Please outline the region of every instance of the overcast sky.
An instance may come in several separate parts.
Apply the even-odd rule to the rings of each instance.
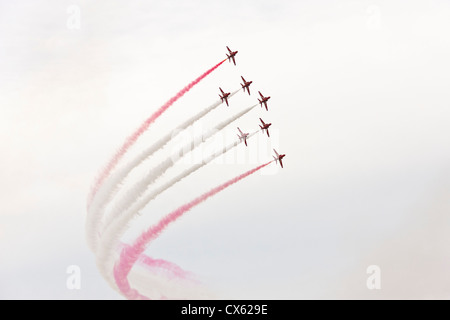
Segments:
[[[217,101],[219,86],[229,91],[238,89],[241,75],[253,81],[251,97],[241,92],[232,98],[229,109],[223,106],[197,124],[196,130],[205,130],[242,108],[255,104],[257,90],[271,96],[268,112],[258,107],[224,130],[235,137],[236,125],[249,132],[258,129],[258,117],[273,123],[270,140],[260,133],[247,148],[275,148],[286,155],[283,170],[272,167],[263,174],[254,175],[192,210],[149,247],[147,254],[172,261],[195,274],[217,297],[258,299],[347,298],[450,298],[449,254],[450,128],[450,64],[449,1],[222,1],[0,1],[0,144],[2,151],[0,189],[0,299],[121,299],[100,275],[85,239],[86,199],[94,178],[127,136],[167,100],[196,77],[225,58],[226,46],[238,51],[236,66],[227,62],[171,107],[136,145],[130,157],[177,126],[182,120]],[[125,236],[130,241],[150,222],[219,183],[272,158],[263,152],[255,161],[210,164],[150,204]],[[81,268],[81,290],[67,289],[67,268],[73,264]],[[366,284],[370,264],[381,267],[381,290],[369,290]],[[233,154],[237,159],[249,151],[240,145]]]

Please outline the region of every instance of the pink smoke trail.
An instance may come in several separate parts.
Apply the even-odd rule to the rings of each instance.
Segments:
[[[119,148],[115,154],[104,168],[98,177],[95,181],[91,191],[88,197],[88,209],[96,193],[105,179],[115,167],[119,161],[125,154],[128,150],[156,119],[160,116],[172,105],[180,98],[202,80],[216,69],[224,62],[228,59],[224,59],[224,60],[214,66],[205,72],[196,79],[190,83],[180,91],[173,97],[162,106],[146,120],[142,124],[132,135],[127,138],[123,145]]]
[[[174,279],[176,278],[186,280],[194,277],[193,273],[184,270],[180,267],[174,263],[161,259],[156,259],[146,255],[142,253],[137,261],[140,265],[151,271],[157,271],[163,273],[170,279]],[[119,252],[120,251],[130,246],[124,243],[120,243],[118,247]]]
[[[170,224],[174,222],[185,213],[194,207],[223,190],[256,172],[274,161],[269,162],[264,164],[250,170],[212,189],[188,203],[183,205],[166,216],[156,225],[148,229],[143,233],[136,240],[133,245],[124,248],[121,252],[119,262],[114,267],[114,278],[119,289],[124,296],[129,299],[148,299],[148,298],[139,293],[136,289],[131,288],[129,283],[127,277],[133,266],[140,256],[145,250],[147,245],[153,240],[157,238]]]

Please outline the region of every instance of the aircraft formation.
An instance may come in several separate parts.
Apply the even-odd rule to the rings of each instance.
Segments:
[[[259,91],[258,91],[260,98],[257,99],[261,107],[265,107],[266,111],[268,111],[268,107],[267,102],[272,97],[268,96],[266,97]],[[238,51],[233,51],[227,46],[228,53],[227,54],[228,61],[230,62],[232,61],[236,66],[236,62],[235,58]],[[250,86],[252,83],[252,81],[246,81],[242,75],[241,77],[243,83],[241,83],[242,89],[250,95]],[[219,86],[220,93],[219,95],[223,104],[224,100],[228,107],[229,105],[228,98],[231,93],[229,92],[224,92]],[[239,135],[238,133],[239,140],[244,142],[247,147],[247,138],[249,137],[249,133],[245,133],[238,127]],[[274,149],[275,156],[273,156],[275,163],[279,162],[281,167],[283,168],[282,160],[285,156],[285,154],[280,154]],[[268,128],[271,126],[271,123],[265,123],[260,117],[259,119],[261,123],[260,126],[262,132],[266,131],[268,137],[270,137]]]

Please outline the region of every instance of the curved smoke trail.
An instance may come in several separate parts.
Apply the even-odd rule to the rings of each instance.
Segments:
[[[145,160],[167,144],[175,135],[171,132],[170,132],[146,149],[122,168],[118,169],[116,173],[107,177],[101,186],[97,191],[88,210],[89,213],[97,216],[97,219],[93,219],[93,223],[100,223],[101,220],[104,214],[105,206],[118,191],[119,187],[131,171],[138,166]],[[178,126],[176,130],[181,131],[186,129],[200,119],[223,103],[222,101],[218,101],[201,111]],[[241,90],[239,89],[231,93],[228,100]],[[99,229],[99,225],[95,225],[90,229],[95,230]],[[90,237],[96,239],[92,234]],[[94,245],[94,249],[96,249],[96,245]]]
[[[144,197],[143,197],[126,210],[124,210],[122,214],[109,220],[110,222],[102,232],[102,236],[97,254],[97,265],[100,271],[107,281],[114,287],[112,276],[108,272],[112,266],[114,261],[114,256],[116,246],[119,242],[122,235],[126,232],[129,223],[149,202],[153,200],[159,195],[179,182],[183,179],[195,172],[218,157],[224,154],[241,143],[243,142],[239,140],[225,147],[219,152],[214,153],[200,163],[194,165],[180,173]],[[247,139],[248,140],[260,131],[259,130],[249,135]]]
[[[148,299],[147,297],[142,295],[135,289],[130,286],[127,278],[133,266],[139,258],[139,256],[143,253],[150,242],[158,237],[170,224],[174,222],[185,213],[194,207],[223,190],[263,168],[274,161],[271,161],[250,170],[218,186],[189,202],[183,205],[166,216],[156,225],[148,229],[143,233],[139,237],[133,244],[122,249],[118,263],[114,267],[114,277],[117,285],[122,294],[129,299]]]
[[[152,273],[158,272],[156,273],[164,274],[169,280],[174,279],[193,279],[194,277],[193,273],[184,270],[180,267],[174,263],[161,259],[156,259],[148,256],[143,253],[139,258],[137,262],[142,266],[148,270],[154,272]],[[124,243],[120,243],[116,249],[119,254],[122,249],[130,246]]]
[[[150,170],[146,176],[136,183],[132,188],[128,190],[113,208],[109,215],[109,221],[113,221],[132,204],[141,197],[144,192],[160,177],[180,159],[174,156],[168,158]],[[205,133],[200,137],[193,138],[191,142],[189,142],[184,146],[180,148],[178,152],[174,154],[178,156],[186,150],[192,151],[200,145],[199,141],[202,142],[210,138],[223,129],[255,108],[257,104],[245,109],[223,121],[215,127]]]
[[[181,97],[207,76],[227,60],[225,59],[220,62],[205,72],[185,87],[156,111],[147,119],[140,126],[132,135],[128,137],[120,148],[116,152],[101,172],[95,181],[91,190],[88,196],[87,206],[88,210],[96,193],[104,181],[115,167],[119,161],[125,154],[128,150],[148,128],[150,125]],[[95,250],[95,231],[94,227],[98,224],[98,215],[92,215],[88,215],[86,224],[88,244],[94,252]]]

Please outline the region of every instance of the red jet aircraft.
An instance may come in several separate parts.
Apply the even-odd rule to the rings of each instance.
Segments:
[[[249,87],[252,83],[252,81],[248,81],[248,83],[241,75],[242,81],[243,79],[244,84],[241,84],[242,87],[245,93],[245,89],[247,88],[247,91],[250,96],[250,91]]]
[[[230,93],[226,93],[219,87],[220,90],[222,95],[219,94],[220,97],[223,104],[224,99],[227,105],[228,106],[229,106],[228,101],[228,99],[227,101],[229,94],[230,96]]]
[[[266,97],[263,96],[259,90],[258,92],[261,97],[261,101],[259,98],[258,100],[262,108],[263,103],[265,107],[268,112],[267,102],[270,98],[270,96]]]
[[[276,164],[279,161],[282,168],[283,168],[282,160],[285,156],[285,154],[279,155],[275,149],[273,149],[276,155],[277,156],[273,156],[273,159],[274,157]]]
[[[236,65],[235,59],[235,55],[239,52],[238,51],[234,51],[230,50],[230,49],[227,45],[227,48],[229,52],[229,54],[227,54],[227,57],[230,62],[231,62],[231,58],[233,61],[234,65]]]
[[[260,127],[262,131],[266,130],[268,137],[270,137],[268,129],[271,125],[271,123],[266,123],[268,124],[264,123],[264,121],[260,118],[259,118],[262,124],[262,127],[260,124]]]

